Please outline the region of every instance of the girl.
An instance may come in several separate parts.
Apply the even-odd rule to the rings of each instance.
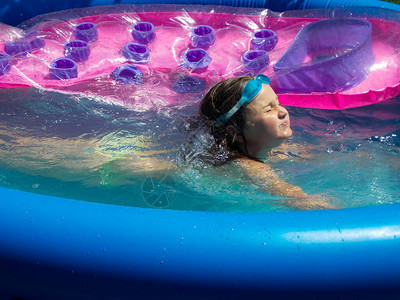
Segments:
[[[217,144],[225,146],[229,152],[229,159],[233,160],[244,172],[248,176],[256,181],[259,187],[274,195],[290,198],[284,204],[297,209],[316,209],[335,208],[325,198],[317,195],[309,196],[299,187],[288,183],[279,178],[268,164],[263,162],[287,139],[292,136],[288,111],[279,104],[278,97],[269,85],[270,81],[268,77],[263,75],[258,75],[253,78],[248,76],[229,79],[216,84],[206,95],[203,99],[200,106],[200,114],[205,120]]]

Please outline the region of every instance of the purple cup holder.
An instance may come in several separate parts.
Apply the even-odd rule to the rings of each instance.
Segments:
[[[148,22],[138,22],[132,26],[132,30],[131,34],[134,40],[139,43],[142,44],[147,44],[152,42],[155,38],[156,37],[155,28],[153,24]]]
[[[171,89],[176,92],[179,93],[186,93],[199,92],[205,89],[206,88],[206,84],[204,80],[198,77],[195,77],[187,76],[177,80],[173,85]]]
[[[91,22],[84,22],[74,26],[73,33],[74,36],[76,40],[81,40],[87,42],[92,42],[97,41],[98,37],[98,33],[97,28],[95,24]]]
[[[9,73],[11,69],[11,59],[10,55],[9,55],[5,53],[0,52],[0,76]]]
[[[51,78],[57,80],[62,80],[76,78],[78,77],[77,65],[76,64],[72,59],[66,58],[57,58],[51,62],[50,67],[49,73]]]
[[[141,70],[135,66],[133,65],[124,65],[119,67],[118,67],[112,72],[111,76],[116,80],[124,83],[137,85],[139,84],[143,84],[143,79],[142,81],[143,74]]]
[[[253,32],[251,41],[251,45],[253,49],[258,50],[264,50],[268,52],[272,51],[276,46],[278,42],[278,37],[274,31],[267,29],[260,29]]]
[[[148,47],[142,44],[129,42],[130,43],[127,43],[122,51],[123,56],[129,60],[130,60],[137,63],[146,63],[149,61],[149,57],[150,53]]]
[[[72,40],[65,43],[64,44],[64,56],[75,61],[76,62],[82,62],[88,60],[90,53],[90,48],[88,43],[84,41],[78,40]]]
[[[190,49],[185,52],[182,59],[182,66],[189,68],[192,70],[199,69],[203,69],[205,68],[211,63],[212,59],[204,49],[200,48],[196,48],[194,49]]]
[[[40,32],[35,30],[26,33],[21,40],[26,42],[30,43],[30,44],[32,51],[35,50],[41,49],[45,47],[45,41]]]
[[[27,56],[32,50],[32,46],[30,42],[23,39],[18,40],[6,42],[4,44],[4,50],[8,55],[15,56]]]
[[[267,51],[263,50],[250,50],[252,51],[247,51],[242,57],[243,62],[246,70],[251,72],[258,73],[264,70],[268,67],[269,63],[269,57]]]
[[[23,40],[30,43],[32,50],[36,50],[41,49],[45,47],[45,41],[40,32],[35,30],[26,33],[21,40]]]
[[[45,47],[45,42],[44,38],[40,37],[36,38],[30,41],[30,45],[31,43],[32,50],[36,50],[41,49]]]
[[[13,41],[5,42],[4,45],[4,51],[8,54],[12,56],[26,56],[33,51],[40,49],[45,47],[45,43],[44,38],[39,36],[41,34],[35,30],[24,35],[21,39]]]
[[[200,25],[195,27],[194,27],[191,32],[191,43],[193,47],[206,49],[213,45],[214,44],[216,39],[216,35],[214,30],[212,27],[205,25]]]

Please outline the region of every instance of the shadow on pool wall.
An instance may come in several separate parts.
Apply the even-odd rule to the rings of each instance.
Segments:
[[[243,298],[251,296],[263,296],[336,299],[343,296],[379,299],[387,297],[395,298],[400,295],[400,263],[399,254],[400,240],[400,205],[385,205],[378,207],[322,211],[272,213],[212,213],[134,208],[83,202],[0,188],[0,296],[5,298],[48,299],[69,299],[74,298],[97,299],[168,298]],[[43,12],[35,8],[54,10],[85,5],[113,4],[113,2],[92,1],[85,3],[81,1],[50,2],[7,1],[0,4],[4,22],[14,24]],[[278,10],[324,7],[329,4],[320,1],[296,1],[285,7],[287,1],[275,1],[269,9]],[[358,5],[385,7],[400,10],[398,6],[378,1],[352,1]],[[344,1],[326,1],[332,6],[340,6]],[[264,8],[266,2],[254,3]],[[12,18],[13,13],[21,19]]]

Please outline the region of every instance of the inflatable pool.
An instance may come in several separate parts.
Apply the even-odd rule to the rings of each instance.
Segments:
[[[123,299],[142,298],[241,297],[258,296],[322,297],[362,296],[366,298],[396,297],[399,293],[400,263],[398,256],[400,225],[400,204],[326,211],[247,213],[207,212],[128,207],[85,202],[42,195],[0,187],[0,296],[12,298],[43,299],[98,298]],[[15,61],[5,62],[0,82],[4,89],[15,89],[28,86],[71,94],[99,95],[96,88],[83,90],[82,86],[97,87],[87,82],[96,81],[108,99],[117,103],[123,101],[124,93],[113,97],[106,89],[111,86],[132,87],[138,92],[146,83],[147,73],[172,80],[161,86],[166,99],[177,99],[169,95],[179,94],[170,83],[177,83],[180,77],[167,77],[175,68],[185,73],[183,78],[194,78],[206,86],[224,77],[255,70],[247,67],[242,56],[248,49],[252,35],[263,24],[258,15],[287,24],[271,26],[278,37],[277,49],[268,52],[269,63],[258,69],[270,75],[281,92],[280,98],[291,105],[322,108],[313,97],[317,94],[327,109],[339,109],[376,103],[395,96],[399,93],[399,64],[399,13],[382,9],[338,9],[278,15],[260,10],[245,9],[247,21],[235,25],[246,40],[231,51],[223,52],[218,43],[200,48],[191,44],[190,32],[195,27],[191,22],[183,32],[183,23],[195,19],[201,8],[188,8],[184,18],[173,16],[181,23],[176,27],[178,38],[176,56],[167,61],[161,61],[153,47],[161,49],[166,46],[156,44],[163,33],[159,26],[165,14],[150,5],[143,14],[153,11],[151,20],[156,29],[156,39],[148,41],[150,60],[132,63],[132,57],[123,56],[124,47],[134,38],[132,25],[143,19],[139,13],[124,12],[121,19],[113,7],[93,8],[88,15],[76,17],[77,11],[35,18],[18,28],[3,25],[1,51],[5,51],[11,33],[19,33],[10,40],[28,42],[31,49],[10,53]],[[289,84],[297,76],[306,76],[307,67],[295,68],[284,59],[297,37],[307,35],[316,22],[335,20],[333,14],[339,15],[340,24],[333,24],[333,28],[344,28],[352,38],[342,43],[351,50],[333,54],[317,45],[321,64],[330,70],[348,58],[343,53],[353,54],[347,62],[358,61],[351,86],[346,86],[350,79],[327,86],[325,80],[312,91],[293,91]],[[88,29],[101,19],[105,21],[99,26],[97,37],[87,43],[75,42],[74,47],[84,48],[91,43],[91,57],[85,60],[66,58],[69,54],[64,48],[78,25]],[[212,59],[208,67],[194,68],[181,59],[188,50],[204,48]],[[103,59],[96,54],[96,46],[104,41],[120,43],[107,52],[113,59]],[[207,14],[217,19],[235,21],[221,8],[204,7]],[[72,75],[52,75],[51,68],[58,58],[63,59],[63,69],[74,69]],[[119,38],[112,38],[112,30],[104,37],[101,29],[123,26]],[[232,39],[231,33],[217,27],[217,39]],[[279,48],[279,41],[286,41],[279,26],[289,35],[285,47]],[[194,87],[182,80],[183,92]],[[317,30],[322,36],[326,34],[324,22]],[[362,85],[366,83],[378,85],[374,90]],[[281,3],[279,10],[294,8]],[[122,102],[133,110],[136,103]],[[176,105],[175,101],[165,101],[164,106]],[[350,35],[355,23],[359,31]],[[387,63],[381,59],[390,56],[392,61]],[[299,17],[308,17],[298,26]],[[197,51],[202,59],[207,56],[201,51]],[[252,25],[243,31],[243,23]],[[141,47],[139,53],[147,53],[146,48]],[[154,108],[142,105],[141,110]],[[368,1],[372,6],[382,4]],[[305,8],[297,1],[297,8]],[[152,26],[143,24],[151,32]],[[332,23],[326,27],[331,33]],[[128,65],[131,69],[117,69]],[[365,59],[359,60],[358,52]],[[89,63],[94,62],[95,70]],[[300,102],[306,97],[307,103]]]

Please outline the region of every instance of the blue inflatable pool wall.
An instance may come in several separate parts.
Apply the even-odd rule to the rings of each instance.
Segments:
[[[400,295],[400,239],[400,205],[385,205],[377,207],[323,211],[268,213],[213,213],[148,209],[98,204],[40,195],[0,187],[0,296],[5,298],[48,299],[108,299],[219,297],[287,296],[300,298],[320,296],[331,298],[345,295],[381,299],[388,295],[395,297]],[[26,19],[46,12],[75,7],[121,3],[126,1],[45,1],[1,1],[0,16],[2,22],[16,24]],[[263,7],[278,11],[323,7],[363,5],[400,10],[399,6],[379,1],[267,1],[206,1],[196,0],[195,4],[215,4]],[[174,1],[174,3],[188,4],[188,1]]]

